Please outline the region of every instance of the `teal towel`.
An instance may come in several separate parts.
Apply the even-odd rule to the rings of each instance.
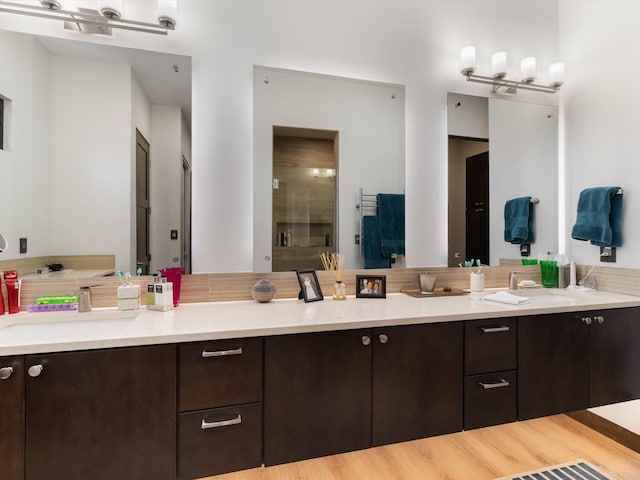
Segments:
[[[505,203],[504,214],[505,225],[504,236],[504,240],[512,244],[531,244],[535,241],[533,226],[533,208],[530,195],[509,200]]]
[[[390,256],[385,257],[381,255],[380,242],[380,226],[378,217],[369,215],[363,217],[363,238],[361,239],[364,259],[364,269],[386,268],[390,268]]]
[[[620,187],[612,186],[610,187],[596,187],[584,189],[580,194],[578,203],[576,223],[573,227],[571,237],[577,240],[590,241],[592,245],[618,247],[622,245],[621,229],[620,222],[622,210],[622,194],[618,194]]]
[[[377,194],[378,216],[380,226],[380,240],[381,254],[386,257],[394,253],[401,254],[405,254],[405,198],[404,194]]]

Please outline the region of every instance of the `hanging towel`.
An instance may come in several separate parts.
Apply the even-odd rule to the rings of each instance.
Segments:
[[[595,187],[582,190],[579,197],[576,223],[573,227],[571,237],[577,240],[590,241],[592,245],[618,247],[622,245],[620,221],[622,210],[622,194],[618,194],[620,187],[610,186],[612,187]]]
[[[381,254],[386,257],[394,253],[401,254],[405,254],[405,198],[404,194],[377,194],[378,216],[380,227],[380,240]]]
[[[363,217],[363,233],[362,244],[364,260],[364,269],[383,268],[390,268],[390,257],[384,257],[381,255],[380,244],[380,226],[378,217],[369,215]]]
[[[530,244],[534,243],[533,217],[533,208],[530,195],[509,200],[505,203],[504,214],[505,225],[504,236],[504,240],[513,244]]]

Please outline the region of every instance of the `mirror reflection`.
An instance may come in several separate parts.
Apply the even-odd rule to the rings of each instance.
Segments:
[[[255,66],[253,91],[254,179],[254,272],[265,272],[306,267],[312,260],[321,268],[319,251],[337,251],[345,256],[344,269],[363,268],[359,237],[361,231],[359,205],[361,188],[368,193],[404,194],[405,174],[405,90],[403,85],[391,84],[265,67]],[[278,227],[280,206],[274,185],[279,174],[275,171],[274,133],[282,128],[287,132],[325,132],[323,139],[331,141],[325,148],[326,154],[312,153],[318,166],[309,165],[313,177],[313,168],[318,168],[318,176],[313,178],[314,185],[335,184],[335,196],[328,190],[312,202],[314,206],[303,209],[305,220],[302,225]],[[285,228],[293,235],[291,247],[278,247],[278,229]],[[335,224],[323,219],[331,210],[335,211]],[[310,236],[297,238],[295,227],[308,232]],[[335,168],[329,168],[332,147]],[[335,177],[326,176],[326,170],[335,170]],[[305,158],[299,152],[294,155],[297,159]],[[300,248],[305,249],[301,254],[295,251]]]
[[[447,100],[448,109],[449,181],[449,225],[448,266],[456,266],[470,259],[481,259],[483,264],[499,265],[501,259],[522,258],[519,246],[504,242],[504,208],[507,201],[514,198],[530,196],[540,199],[534,207],[535,242],[531,245],[530,256],[534,258],[549,251],[558,253],[558,110],[556,106],[525,103],[497,98],[489,98],[449,93]]]
[[[5,104],[4,126],[7,140],[0,152],[0,177],[6,180],[7,198],[28,199],[20,204],[20,216],[5,208],[0,213],[0,224],[8,238],[28,238],[28,252],[22,255],[11,243],[4,259],[33,258],[54,255],[115,255],[115,269],[133,272],[141,266],[144,273],[169,266],[189,266],[190,255],[191,83],[191,58],[64,39],[0,31],[0,55],[5,63],[0,71],[0,92]]]

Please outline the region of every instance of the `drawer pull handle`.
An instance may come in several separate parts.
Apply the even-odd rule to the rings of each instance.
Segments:
[[[235,348],[237,349],[225,350],[215,351],[211,351],[203,350],[202,353],[202,358],[215,357],[235,355],[241,355],[243,352],[242,348]]]
[[[203,418],[201,425],[201,429],[206,429],[223,427],[227,426],[240,424],[242,423],[242,419],[240,414],[238,414],[237,417],[227,420],[220,421],[214,422],[207,422]]]
[[[506,325],[503,325],[499,326],[480,327],[484,334],[485,333],[492,333],[509,331],[510,327]]]
[[[495,388],[508,387],[511,383],[503,379],[501,379],[497,382],[493,383],[489,383],[479,382],[479,385],[483,387],[483,389],[490,389]]]
[[[5,380],[9,378],[12,375],[13,371],[13,367],[2,367],[4,368],[0,368],[0,380]]]

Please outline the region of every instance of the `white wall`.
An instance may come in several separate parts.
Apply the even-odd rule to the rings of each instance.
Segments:
[[[151,183],[150,200],[152,207],[150,220],[151,224],[151,271],[153,272],[165,267],[181,266],[180,240],[170,240],[170,230],[181,230],[181,205],[180,201],[182,180],[182,143],[181,139],[182,121],[180,107],[152,105],[152,129],[150,157],[150,179]],[[177,263],[172,260],[178,258]]]
[[[496,98],[489,98],[490,185],[490,229],[491,233],[490,260],[491,265],[498,265],[501,258],[520,258],[519,246],[504,242],[504,206],[506,201],[514,197],[530,196],[538,198],[540,202],[534,206],[534,242],[531,246],[531,258],[550,252],[558,254],[558,242],[558,107],[508,101]]]
[[[561,94],[565,126],[565,146],[564,151],[566,168],[563,184],[566,190],[566,206],[561,237],[567,240],[567,252],[575,256],[578,263],[599,265],[599,248],[585,242],[570,239],[571,229],[576,219],[576,209],[580,191],[588,187],[614,185],[624,188],[622,232],[623,246],[617,249],[617,263],[604,265],[640,269],[640,222],[636,221],[640,204],[640,170],[638,166],[638,144],[640,98],[637,94],[639,67],[633,52],[640,50],[637,20],[640,16],[640,1],[600,1],[594,2],[565,0],[560,3],[560,47],[567,64],[566,80]]]
[[[116,254],[116,268],[127,268],[130,253],[129,242],[131,235],[130,211],[131,173],[131,70],[129,65],[114,65],[53,56],[51,60],[52,122],[51,216],[55,219],[51,232],[48,253],[61,255],[104,254]],[[79,183],[76,178],[86,179]]]
[[[254,216],[254,249],[253,270],[257,272],[271,271],[271,262],[264,259],[272,253],[272,217],[273,125],[339,131],[338,147],[338,251],[346,255],[345,269],[363,268],[359,247],[355,242],[355,235],[360,233],[360,212],[355,208],[359,201],[359,189],[363,188],[366,194],[387,193],[404,193],[405,178],[404,171],[404,86],[392,85],[260,67],[254,67],[254,106],[253,110],[254,156]]]
[[[426,1],[348,2],[340,0],[279,1],[181,0],[178,29],[165,37],[118,31],[114,39],[86,38],[90,41],[189,55],[193,57],[193,201],[194,271],[251,271],[253,264],[252,65],[263,65],[406,85],[406,138],[407,266],[447,264],[447,166],[446,96],[448,91],[488,96],[488,86],[466,83],[459,73],[459,49],[467,43],[477,44],[482,70],[488,71],[490,54],[501,48],[507,49],[513,69],[523,56],[536,55],[540,65],[547,65],[558,56],[558,0],[482,1]],[[0,16],[0,28],[69,37],[56,21]],[[127,16],[150,19],[153,11],[143,12],[147,2],[128,2]],[[522,94],[521,99],[537,98],[540,94]],[[220,236],[221,225],[226,233]]]
[[[49,56],[39,43],[31,37],[0,31],[0,56],[2,63],[0,70],[0,94],[11,101],[10,106],[10,121],[5,127],[8,144],[0,153],[0,172],[2,204],[0,208],[0,229],[7,239],[9,247],[2,255],[2,260],[19,258],[19,238],[24,237],[28,239],[28,254],[34,256],[47,254],[50,246],[46,241],[51,230],[51,216],[49,199],[52,185],[51,181],[50,134],[51,130],[50,83],[51,78]],[[6,102],[5,109],[9,106]]]

